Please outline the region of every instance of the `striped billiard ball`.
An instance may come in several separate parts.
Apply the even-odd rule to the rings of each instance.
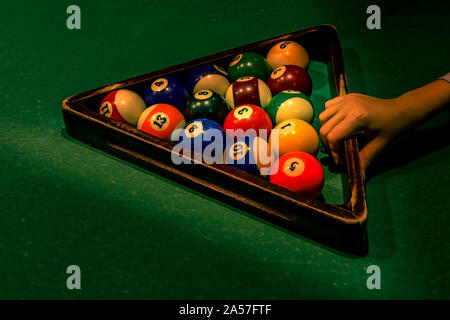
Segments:
[[[156,104],[149,107],[143,112],[139,119],[137,126],[138,129],[157,137],[163,139],[167,139],[171,138],[172,133],[177,129],[183,128],[186,123],[185,119],[183,115],[178,109],[171,105],[167,104],[159,103],[161,104]]]
[[[269,103],[272,97],[271,91],[267,85],[262,80],[255,77],[249,77],[243,77],[238,79],[231,84],[226,93],[225,99],[231,108],[237,107],[244,104],[250,104],[258,106],[265,108]]]
[[[111,92],[103,99],[99,107],[99,113],[104,116],[121,122],[131,124],[135,126],[137,123],[139,118],[142,113],[146,108],[145,102],[142,99],[138,94],[132,91],[125,89],[120,89]]]
[[[259,174],[265,176],[269,175],[272,166],[276,160],[276,153],[271,148],[265,139],[255,136],[242,136],[237,138],[233,139],[232,143],[228,144],[224,152],[224,163],[244,171],[255,174]]]
[[[300,119],[308,122],[309,123],[313,122],[315,113],[313,105],[311,101],[307,96],[300,92],[291,90],[287,90],[279,93],[272,98],[269,104],[266,109],[265,109],[271,118],[273,123],[276,125],[283,121],[290,119]]]
[[[211,90],[222,96],[224,96],[231,82],[226,71],[217,65],[213,64],[204,64],[199,66],[192,70],[188,77],[188,89],[190,93],[194,93],[201,90]]]

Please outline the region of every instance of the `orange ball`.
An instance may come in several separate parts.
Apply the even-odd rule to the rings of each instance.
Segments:
[[[175,129],[179,129],[183,128],[187,124],[183,115],[178,109],[171,105],[162,103],[160,104],[156,104],[149,107],[143,112],[138,121],[137,128],[154,136],[164,139],[169,139],[174,131]]]
[[[271,48],[268,53],[266,59],[269,65],[274,69],[281,66],[286,65],[295,65],[300,67],[306,69],[309,63],[309,56],[305,48],[296,42],[288,40],[277,43]]]
[[[318,134],[312,126],[306,121],[298,119],[289,119],[279,123],[273,129],[269,139],[271,146],[280,156],[286,153],[296,151],[303,151],[313,155],[317,154],[320,142]]]

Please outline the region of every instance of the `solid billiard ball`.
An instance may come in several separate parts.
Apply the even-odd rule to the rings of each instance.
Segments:
[[[139,95],[132,91],[125,89],[120,89],[111,92],[103,99],[99,107],[99,113],[102,115],[115,120],[125,123],[136,125],[139,118],[142,113],[146,108],[145,103]]]
[[[149,107],[142,113],[139,119],[137,126],[138,129],[157,137],[164,139],[169,139],[174,131],[184,127],[186,123],[185,119],[183,115],[178,109],[171,105],[167,104],[159,103],[161,104],[156,104]]]
[[[266,57],[268,64],[274,69],[280,66],[285,65],[296,65],[306,69],[309,63],[309,56],[307,52],[304,47],[296,42],[289,40],[285,41],[282,41],[273,46],[269,51]]]
[[[315,114],[312,102],[307,96],[302,93],[298,91],[286,90],[288,91],[283,91],[274,96],[265,110],[266,110],[275,125],[283,121],[290,119],[299,119],[312,123]]]
[[[176,108],[181,109],[186,103],[189,98],[189,94],[183,82],[173,77],[168,76],[164,76],[156,79],[151,82],[147,87],[144,96],[144,100],[147,106],[151,106],[158,103],[164,103],[169,104],[176,107]]]
[[[316,197],[320,195],[322,189],[324,184],[324,174],[322,166],[316,158],[307,153],[298,151],[296,152],[289,152],[280,157],[274,165],[270,177],[270,182],[286,189],[312,197]]]
[[[255,105],[245,104],[231,110],[225,119],[223,128],[230,137],[238,137],[244,135],[258,135],[266,138],[269,137],[270,131],[272,128],[272,123],[268,114],[261,108]]]
[[[200,90],[208,89],[213,91],[217,93],[222,96],[224,96],[231,82],[226,71],[220,67],[214,64],[205,64],[195,68],[189,75],[188,78],[188,88],[192,94]]]
[[[270,170],[276,159],[276,155],[266,140],[256,136],[242,136],[235,139],[230,143],[227,146],[224,152],[224,163],[239,169],[250,173],[259,174],[266,176],[270,174]]]
[[[313,127],[310,124],[303,120],[297,119],[289,119],[279,123],[273,128],[269,140],[272,147],[280,156],[286,153],[294,151],[303,151],[315,156],[318,150],[320,141],[317,133]]]
[[[212,163],[214,161],[222,162],[223,151],[225,146],[225,136],[222,127],[216,122],[212,120],[204,118],[200,118],[189,122],[181,132],[177,140],[178,144],[183,148],[202,155],[203,160],[208,163]]]
[[[200,90],[193,94],[185,106],[182,110],[187,122],[199,118],[207,118],[215,121],[222,125],[229,111],[228,105],[225,101],[222,96],[210,90]]]
[[[264,57],[257,53],[251,52],[244,52],[234,57],[231,61],[227,70],[229,76],[233,82],[239,78],[248,76],[252,76],[260,79],[266,81],[267,77],[271,70]]]
[[[277,68],[272,72],[268,79],[267,83],[273,95],[275,95],[282,91],[287,90],[294,90],[299,91],[303,93],[308,96],[312,95],[311,94],[312,88],[312,83],[311,79],[309,75],[303,68],[293,65],[285,65]]]
[[[233,82],[227,90],[225,98],[230,107],[233,108],[245,104],[251,104],[259,106],[265,108],[269,103],[272,96],[271,92],[269,88],[266,83],[259,79],[254,77],[242,77]]]

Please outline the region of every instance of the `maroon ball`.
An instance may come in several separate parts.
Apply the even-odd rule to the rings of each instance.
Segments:
[[[311,95],[312,87],[312,83],[311,79],[306,70],[300,67],[293,65],[285,65],[277,68],[272,72],[268,79],[267,83],[271,91],[273,96],[274,96],[280,92],[287,90],[292,90],[299,91],[303,93],[309,97]]]

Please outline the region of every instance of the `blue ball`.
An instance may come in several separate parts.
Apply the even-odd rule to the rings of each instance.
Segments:
[[[164,103],[169,104],[181,110],[186,104],[189,98],[189,94],[183,82],[173,77],[168,76],[164,76],[156,79],[151,82],[146,89],[144,96],[144,101],[148,107],[152,105],[160,103]]]
[[[259,172],[257,164],[257,155],[253,149],[254,141],[257,137],[253,136],[241,136],[234,139],[231,143],[227,144],[224,154],[225,163],[231,166],[244,171],[255,174],[258,174]]]
[[[204,118],[199,118],[188,123],[182,131],[177,142],[183,146],[183,147],[199,153],[217,158],[218,160],[222,158],[225,142],[225,134],[221,126],[216,122],[212,120]]]
[[[231,81],[226,71],[218,66],[213,64],[205,64],[196,68],[192,71],[188,77],[188,88],[191,93],[196,92],[200,90],[211,90],[222,96],[225,96],[227,90],[231,83]]]

